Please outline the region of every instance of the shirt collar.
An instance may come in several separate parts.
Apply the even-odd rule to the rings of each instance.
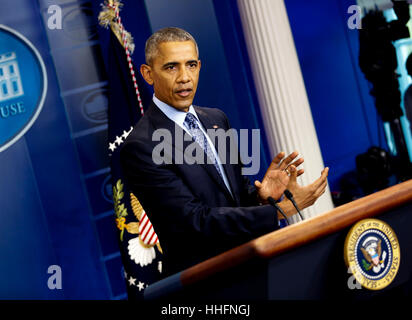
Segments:
[[[160,110],[171,120],[177,124],[182,128],[186,130],[186,126],[185,128],[184,123],[186,116],[187,112],[181,111],[167,104],[160,100],[154,95],[153,96],[153,101]],[[200,123],[199,119],[193,106],[192,104],[189,108],[188,112],[189,112],[195,116],[199,122]]]

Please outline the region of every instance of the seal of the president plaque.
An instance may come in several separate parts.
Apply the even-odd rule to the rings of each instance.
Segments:
[[[350,230],[346,238],[344,249],[344,254],[345,262],[352,272],[357,281],[365,288],[372,290],[380,290],[388,286],[395,278],[399,268],[400,262],[400,246],[396,235],[392,228],[385,222],[375,219],[365,219],[356,223]]]

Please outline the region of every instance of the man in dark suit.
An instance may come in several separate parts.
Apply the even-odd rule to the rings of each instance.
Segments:
[[[285,153],[281,152],[273,160],[262,181],[255,181],[255,186],[251,186],[248,179],[242,175],[241,163],[229,164],[231,148],[224,148],[226,158],[221,154],[220,149],[208,136],[207,131],[218,128],[226,131],[230,129],[229,121],[224,113],[218,109],[197,107],[192,105],[197,86],[201,64],[196,43],[192,36],[185,31],[177,28],[165,28],[154,33],[146,43],[146,64],[142,65],[140,70],[145,80],[154,87],[153,101],[145,115],[134,128],[126,140],[121,151],[122,166],[131,190],[137,196],[148,215],[159,238],[163,251],[163,268],[165,276],[175,273],[233,247],[279,228],[278,219],[282,217],[268,202],[268,197],[279,199],[287,186],[293,192],[298,204],[302,209],[314,203],[326,188],[328,169],[323,170],[321,177],[309,186],[301,187],[296,182],[296,177],[304,172],[296,169],[304,159],[295,160],[299,153],[294,152],[285,158]],[[191,145],[197,146],[196,152],[205,155],[206,163],[186,163],[191,157],[185,153],[184,161],[178,158],[177,154],[187,149]],[[159,149],[159,139],[154,138],[159,129],[170,133],[171,141],[164,142],[166,146],[160,153],[156,154]],[[286,200],[278,203],[289,216],[297,212]],[[178,142],[178,138],[183,131],[191,141]],[[159,164],[158,157],[169,160]],[[219,138],[217,144],[222,143]]]

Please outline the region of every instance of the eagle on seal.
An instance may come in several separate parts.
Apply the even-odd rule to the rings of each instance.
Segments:
[[[360,248],[362,252],[364,257],[369,263],[370,264],[367,270],[369,270],[384,262],[381,259],[382,250],[381,245],[382,240],[378,240],[377,242],[375,241],[371,241],[371,242],[367,244],[365,248],[363,247]]]

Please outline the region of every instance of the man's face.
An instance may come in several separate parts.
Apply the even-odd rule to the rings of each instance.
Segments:
[[[181,111],[187,111],[193,101],[197,88],[201,64],[197,54],[195,44],[191,41],[183,41],[181,42],[164,42],[159,44],[158,49],[158,55],[154,57],[151,66],[146,65],[142,65],[140,70],[145,80],[151,85],[153,85],[155,94],[158,99]]]

